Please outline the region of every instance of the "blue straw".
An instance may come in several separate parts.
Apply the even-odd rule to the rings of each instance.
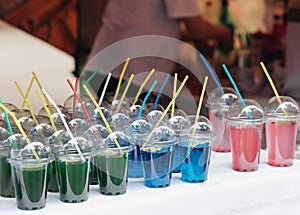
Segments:
[[[164,81],[161,86],[160,88],[154,104],[152,110],[155,110],[159,100],[162,92],[170,76],[170,74],[167,74],[167,75],[164,80]]]
[[[157,81],[155,80],[148,92],[144,99],[140,109],[136,118],[137,121],[139,119],[141,115],[143,110],[148,98],[149,98],[149,97],[151,93],[155,87],[157,83]]]
[[[224,63],[223,65],[222,63],[222,66],[228,77],[238,96],[240,100],[243,107],[245,108],[247,107],[237,87],[234,81],[227,68]],[[247,115],[250,120],[251,120],[253,128],[254,127],[256,127],[253,121],[253,119],[250,113],[247,110]]]

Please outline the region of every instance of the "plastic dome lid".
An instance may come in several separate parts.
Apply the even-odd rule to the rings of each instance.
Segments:
[[[231,104],[238,100],[235,90],[229,87],[224,87],[222,88],[224,92],[224,93],[219,90],[221,89],[217,88],[216,88],[210,92],[208,96],[209,98],[207,105],[208,108],[224,107],[224,106],[228,108]]]
[[[264,109],[265,115],[268,118],[276,117],[277,118],[294,118],[294,119],[299,117],[299,107],[296,101],[290,97],[286,96],[279,96],[282,102],[280,105],[279,103],[276,96],[275,96],[270,99]]]
[[[123,132],[121,132],[117,131],[112,133],[104,140],[104,144],[98,146],[98,150],[106,154],[115,154],[117,151],[118,155],[121,151],[123,152],[127,152],[132,150],[133,148],[134,150],[134,144],[131,142],[129,137]],[[117,142],[119,145],[116,144],[115,138],[117,141]]]
[[[169,144],[173,144],[174,141],[176,136],[175,132],[173,130],[166,126],[160,126],[158,127],[152,131],[152,135],[149,142],[156,144],[163,145]]]
[[[194,137],[198,139],[203,139],[203,141],[208,140],[214,140],[215,139],[215,135],[213,127],[211,123],[207,118],[203,116],[199,116],[199,117],[196,123],[192,125],[192,126],[187,132],[189,137]]]
[[[187,130],[191,127],[190,121],[186,118],[182,116],[175,116],[171,118],[170,118],[168,122],[169,127],[174,130],[177,135],[184,134],[186,134]]]
[[[263,122],[264,114],[263,109],[260,105],[260,104],[253,100],[249,99],[245,99],[244,101],[246,105],[246,107],[243,106],[239,100],[233,103],[230,107],[228,113],[227,120],[231,121],[235,121],[254,122]]]
[[[130,126],[130,131],[128,132],[132,135],[146,135],[150,133],[152,129],[151,125],[145,120],[141,119],[137,120],[136,120],[132,122]]]

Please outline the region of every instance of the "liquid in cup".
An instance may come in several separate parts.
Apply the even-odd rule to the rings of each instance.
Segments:
[[[209,100],[206,106],[208,106],[207,107],[209,111],[209,118],[213,126],[214,130],[216,134],[216,138],[214,142],[213,140],[212,146],[212,150],[218,152],[229,152],[231,151],[231,147],[229,137],[229,132],[228,127],[226,121],[226,116],[228,115],[228,111],[230,106],[233,102],[237,100],[237,97],[235,92],[232,88],[226,87],[221,88],[223,89],[224,93],[219,90],[218,88],[214,89],[210,94],[209,92]]]
[[[46,203],[47,195],[47,181],[48,163],[52,160],[49,148],[45,147],[42,143],[32,142],[26,146],[22,150],[12,148],[11,153],[9,160],[11,164],[12,168],[13,180],[15,189],[15,193],[17,202],[17,208],[24,210],[37,210],[45,207]],[[39,155],[39,159],[36,159],[33,154],[33,150]]]
[[[144,186],[152,188],[161,188],[170,186],[171,182],[172,172],[172,159],[173,153],[172,155],[174,145],[176,140],[176,136],[174,131],[169,128],[165,126],[160,126],[154,130],[151,138],[144,146],[141,150],[142,162],[143,162],[144,182]]]
[[[128,153],[134,149],[134,144],[131,143],[127,135],[122,132],[114,132],[107,137],[104,141],[104,144],[96,145],[97,152],[94,158],[94,165],[96,166],[98,175],[100,193],[106,195],[120,195],[126,193],[127,188],[128,176]],[[114,138],[116,138],[120,146],[120,148],[115,144]]]
[[[293,164],[295,149],[297,130],[297,121],[299,117],[299,108],[297,103],[291,97],[283,96],[279,96],[283,104],[279,104],[276,97],[271,98],[268,102],[265,108],[266,128],[266,139],[268,155],[268,164],[272,166],[284,167],[285,166],[290,166]]]
[[[244,99],[246,105],[245,109],[239,101],[234,102],[230,108],[228,113],[227,122],[228,122],[230,139],[232,151],[232,168],[237,171],[248,172],[257,170],[259,165],[260,157],[260,150],[262,138],[263,118],[263,111],[261,107],[255,100],[250,100]]]
[[[56,163],[56,167],[58,175],[58,179],[60,198],[61,201],[69,203],[77,203],[86,201],[88,199],[89,189],[90,158],[91,158],[94,152],[94,149],[92,145],[89,141],[82,137],[76,137],[72,139],[60,149],[55,151]],[[81,151],[80,155],[76,148],[75,143],[80,149]]]
[[[200,116],[198,121],[191,127],[187,133],[187,141],[183,143],[179,143],[179,147],[181,147],[185,153],[185,158],[183,162],[181,167],[181,171],[182,175],[181,180],[185,182],[192,183],[199,183],[203,182],[207,180],[208,172],[210,163],[211,147],[212,142],[215,138],[214,131],[212,125],[206,117]]]

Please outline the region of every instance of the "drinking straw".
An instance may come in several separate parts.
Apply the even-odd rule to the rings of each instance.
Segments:
[[[245,108],[247,107],[240,93],[240,92],[237,87],[227,68],[224,63],[223,65],[222,63],[222,66],[228,77],[238,96],[240,100],[243,107]],[[252,116],[247,110],[247,115],[250,120],[251,120],[252,126],[253,127],[255,127],[258,128],[255,126]],[[259,131],[257,128],[258,133],[259,133]]]
[[[105,93],[109,82],[111,77],[112,73],[109,73],[107,77],[106,82],[102,91],[102,92],[101,96],[98,102],[98,105],[101,106]]]
[[[4,110],[3,109],[4,114],[8,129],[10,133],[10,135],[13,135],[13,130],[12,130],[10,122],[6,111]],[[0,104],[4,105],[3,104],[3,102],[1,98],[0,99]]]
[[[97,103],[90,91],[85,84],[84,86],[83,84],[83,87],[86,92],[90,98],[97,109],[106,127],[110,134],[114,133],[113,132],[109,125],[109,124],[106,119],[100,107]],[[123,153],[123,152],[120,145],[117,140],[116,137],[114,138],[113,139],[117,147],[120,149],[121,153]]]
[[[27,143],[30,144],[30,141],[22,127],[19,122],[15,115],[8,109],[2,104],[0,102],[0,108],[7,112],[12,118],[17,126],[21,133],[24,137]],[[38,160],[40,159],[38,155],[34,149],[33,148],[33,153],[34,157]]]
[[[168,111],[171,107],[174,102],[184,86],[184,85],[189,77],[187,74],[186,76],[181,84],[178,89],[175,95],[172,99],[171,101],[164,111],[162,115],[159,119],[156,124],[152,130],[152,132],[151,132],[142,146],[141,148],[142,150],[151,138],[153,134],[153,132],[159,125],[163,119],[166,115]]]
[[[119,91],[123,78],[124,75],[130,60],[130,58],[127,58],[122,70],[120,75],[118,84],[116,90],[113,100],[116,100],[118,95]]]
[[[177,81],[177,73],[174,74],[174,78],[173,93],[173,97],[174,97],[176,93]],[[175,105],[175,101],[172,106],[171,113],[171,118],[174,117]]]
[[[27,99],[29,94],[29,93],[31,89],[34,79],[35,81],[34,76],[32,76],[31,80],[26,91],[25,96]],[[25,106],[25,99],[22,104],[20,109],[20,113],[19,114],[21,115]]]
[[[89,83],[100,70],[100,69],[98,66],[96,69],[89,77],[85,82],[86,85],[90,84]]]
[[[53,121],[52,116],[51,118],[51,114],[48,108],[47,107],[47,106],[43,99],[38,90],[36,90],[36,94],[38,95],[39,99],[43,106],[47,114],[51,124],[55,132],[57,131],[57,129],[54,122]]]
[[[144,107],[151,93],[155,87],[157,83],[157,81],[155,80],[148,92],[144,99],[140,109],[136,118],[137,121],[140,117],[142,113]]]
[[[140,95],[142,91],[142,90],[147,82],[155,71],[155,69],[152,69],[144,81],[141,85],[135,98],[132,104],[133,105],[135,105],[136,101],[137,103],[138,98]]]
[[[268,79],[271,86],[273,90],[279,104],[281,105],[282,103],[282,101],[275,86],[273,81],[268,72],[263,62],[260,62],[260,64],[265,74]],[[288,115],[285,109],[283,109],[284,115],[287,116],[288,116]]]
[[[165,78],[163,83],[162,84],[160,88],[154,104],[152,110],[155,110],[159,100],[162,92],[170,76],[170,74],[167,74]]]
[[[198,121],[200,114],[200,112],[204,96],[204,93],[206,89],[208,78],[209,77],[205,76],[204,83],[202,89],[202,91],[200,96],[197,110],[194,124],[196,124]],[[195,131],[196,127],[195,127],[193,131],[192,136],[194,136]]]
[[[134,73],[133,75],[132,73],[127,84],[121,97],[121,99],[120,99],[116,110],[115,113],[118,113],[120,109],[126,94],[132,81],[134,77]]]
[[[39,80],[35,72],[32,72],[33,75],[35,80],[36,80],[36,82],[41,91],[42,91],[43,88],[40,81]],[[46,103],[47,102],[50,112],[53,113],[51,106],[46,95],[43,95],[45,99]]]
[[[81,99],[77,93],[73,85],[69,79],[67,79],[67,81],[69,85],[74,93],[74,97],[78,97],[77,98],[80,103],[86,117],[86,118],[91,126],[93,125],[93,124],[90,118],[84,105]]]
[[[15,81],[15,84],[24,100],[29,110],[34,121],[37,126],[39,123],[36,118],[34,113],[29,103],[27,98],[25,96],[17,81]]]
[[[75,116],[75,111],[76,101],[76,97],[74,94],[73,99],[72,114],[72,120],[73,120]],[[77,93],[79,80],[77,77],[75,80],[75,90]]]

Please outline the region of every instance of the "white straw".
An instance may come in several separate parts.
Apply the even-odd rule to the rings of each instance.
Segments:
[[[75,138],[74,137],[64,117],[61,111],[57,105],[56,105],[54,101],[50,96],[45,90],[43,87],[42,91],[46,97],[47,97],[50,102],[54,107],[58,113],[67,131],[70,135],[71,139]],[[81,151],[80,148],[79,148],[77,143],[75,144],[74,144],[76,149],[81,156],[83,160],[84,159]]]
[[[98,105],[101,106],[105,93],[110,79],[112,74],[113,73],[109,73],[107,77],[107,79],[102,92],[101,96],[99,100]]]

